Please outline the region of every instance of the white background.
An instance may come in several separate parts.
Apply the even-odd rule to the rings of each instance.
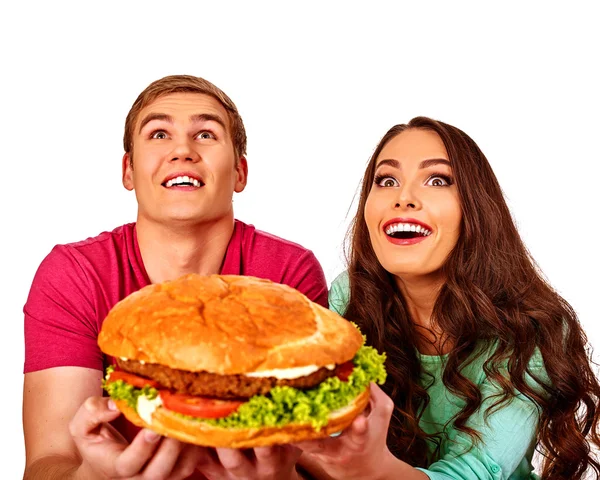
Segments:
[[[9,447],[2,456],[2,478],[21,478],[24,459],[21,425],[23,342],[22,308],[36,268],[54,244],[81,240],[135,219],[136,199],[120,185],[123,121],[134,99],[150,82],[167,74],[191,74],[206,77],[230,95],[243,115],[248,135],[249,186],[235,201],[236,217],[269,232],[294,240],[313,250],[321,262],[329,282],[343,269],[341,247],[352,201],[369,155],[388,128],[418,115],[428,115],[462,128],[478,143],[490,161],[502,185],[525,242],[554,287],[576,308],[592,345],[600,346],[600,333],[596,303],[599,293],[598,214],[600,77],[597,73],[600,35],[591,4],[571,2],[568,8],[553,7],[547,2],[501,2],[496,9],[483,2],[297,2],[176,2],[18,2],[3,6],[0,22],[1,165],[0,288],[3,309],[0,357],[3,367],[3,436]]]

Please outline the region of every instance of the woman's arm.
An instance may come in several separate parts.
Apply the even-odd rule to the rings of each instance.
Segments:
[[[521,394],[517,394],[505,404],[486,417],[485,413],[488,407],[496,402],[500,388],[488,380],[480,387],[484,399],[480,408],[470,419],[467,425],[481,433],[481,441],[472,446],[471,436],[450,428],[444,447],[444,452],[441,458],[426,469],[421,469],[433,480],[459,479],[463,480],[496,479],[507,479],[517,471],[517,478],[530,478],[531,467],[529,463],[529,458],[535,447],[539,410],[534,402]],[[538,372],[544,376],[543,366]]]
[[[368,478],[372,480],[395,480],[399,478],[406,480],[427,480],[427,475],[394,457],[388,449],[386,443],[387,431],[394,405],[391,399],[375,384],[371,383],[371,391],[370,412],[359,415],[348,429],[339,436],[312,441],[303,442],[297,445],[304,451],[298,463],[314,478],[320,480],[351,480]]]
[[[532,401],[521,395],[515,397],[508,403],[488,417],[484,415],[485,409],[495,401],[493,395],[499,391],[491,385],[483,385],[484,400],[481,410],[471,418],[468,425],[481,433],[482,443],[472,446],[470,437],[466,434],[452,430],[445,441],[443,457],[425,469],[415,468],[393,456],[385,444],[393,403],[380,388],[371,384],[371,412],[367,415],[360,415],[344,433],[338,437],[303,443],[298,445],[304,452],[299,462],[314,478],[319,480],[368,478],[375,480],[384,480],[402,478],[408,480],[497,480],[506,479],[517,470],[522,470],[525,478],[529,478],[527,454],[535,445],[538,416],[538,408]]]

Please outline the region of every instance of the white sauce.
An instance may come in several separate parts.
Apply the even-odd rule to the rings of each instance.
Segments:
[[[297,367],[282,369],[277,369],[246,373],[245,375],[249,377],[256,377],[260,378],[269,377],[274,377],[280,379],[293,379],[309,375],[323,367],[312,365],[309,366]],[[323,366],[331,370],[335,368],[335,363],[330,365]]]
[[[150,399],[144,395],[139,395],[137,402],[137,412],[141,419],[148,424],[152,424],[152,414],[156,409],[158,407],[163,405],[159,394],[154,399]]]
[[[125,357],[118,357],[123,361],[129,361],[129,359]],[[143,365],[147,362],[140,360],[139,359],[139,363]]]

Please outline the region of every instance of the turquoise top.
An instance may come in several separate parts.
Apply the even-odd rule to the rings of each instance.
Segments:
[[[431,375],[423,375],[421,385],[426,389],[431,399],[420,421],[421,428],[428,433],[446,433],[441,445],[440,458],[425,469],[418,468],[433,480],[473,480],[477,479],[502,480],[527,480],[540,478],[533,472],[531,461],[536,443],[536,429],[539,417],[537,405],[517,391],[514,398],[484,420],[484,414],[488,406],[494,403],[493,396],[501,391],[500,387],[485,375],[482,367],[489,356],[483,355],[461,372],[481,389],[483,401],[481,407],[466,424],[479,432],[482,440],[469,450],[472,444],[470,436],[455,429],[450,421],[462,408],[465,402],[446,389],[442,381],[445,355],[435,356],[418,354],[424,373]],[[349,278],[344,272],[334,280],[329,293],[330,308],[340,314],[344,314],[349,298]],[[545,382],[549,382],[540,353],[536,352],[529,365],[530,371]],[[529,376],[529,384],[533,386],[538,384]]]

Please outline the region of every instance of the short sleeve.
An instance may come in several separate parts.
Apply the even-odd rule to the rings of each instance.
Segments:
[[[293,271],[289,277],[284,279],[286,284],[298,290],[311,300],[327,308],[327,285],[324,273],[321,265],[314,254],[308,249],[298,260]]]
[[[467,434],[451,429],[442,458],[432,464],[426,469],[420,469],[433,480],[447,480],[451,479],[462,480],[507,480],[517,471],[522,474],[511,478],[530,479],[531,470],[528,459],[535,448],[537,426],[539,418],[539,407],[531,400],[521,394],[517,394],[507,403],[487,417],[484,414],[487,408],[496,400],[495,396],[500,392],[500,388],[486,380],[481,389],[484,400],[480,409],[469,420],[468,425],[480,432],[482,441],[471,448],[471,439]]]
[[[77,252],[66,246],[56,246],[41,263],[35,275],[24,309],[24,330],[25,354],[24,373],[60,366],[79,366],[103,370],[103,356],[97,344],[98,326],[92,291],[85,270],[77,259]]]
[[[344,271],[336,277],[332,283],[329,293],[328,300],[330,310],[334,311],[340,315],[344,316],[349,300],[350,288],[348,272]]]

